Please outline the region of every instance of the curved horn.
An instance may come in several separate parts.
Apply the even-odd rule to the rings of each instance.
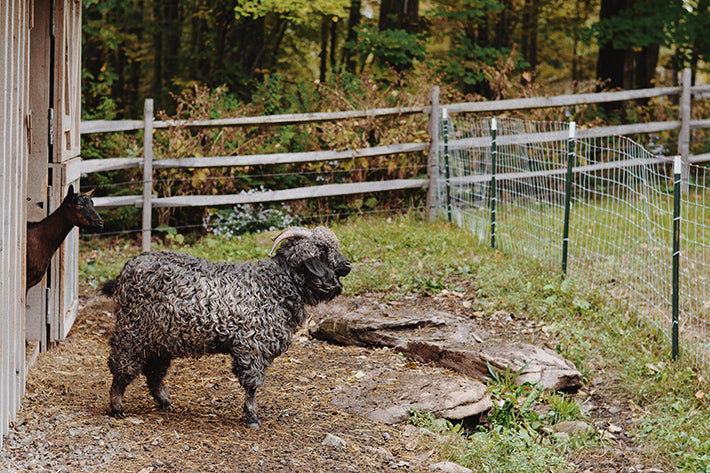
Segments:
[[[291,238],[308,238],[314,235],[312,231],[304,227],[290,227],[285,229],[280,233],[276,236],[272,238],[273,242],[269,255],[270,257],[274,255],[274,251],[277,245],[284,240]]]
[[[91,190],[85,193],[85,195],[86,195],[90,197],[92,197],[93,193],[95,192],[96,188],[92,188]]]

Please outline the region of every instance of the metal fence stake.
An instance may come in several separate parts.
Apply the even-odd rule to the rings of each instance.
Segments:
[[[492,137],[491,146],[491,248],[496,248],[496,212],[497,196],[496,173],[497,147],[496,145],[497,137],[497,122],[495,118],[492,118],[491,123],[491,139]]]
[[[569,240],[569,223],[570,217],[571,199],[573,172],[576,130],[576,122],[570,122],[569,127],[568,149],[567,172],[566,176],[565,197],[564,222],[563,230],[562,253],[562,273],[563,279],[567,274],[568,246]]]
[[[672,343],[672,359],[677,361],[679,354],[679,294],[680,238],[680,207],[682,176],[682,160],[681,156],[676,156],[674,160],[674,186],[673,209],[672,276],[672,325],[671,329]]]
[[[449,138],[449,121],[448,112],[445,107],[442,111],[443,128],[444,140],[445,182],[446,194],[447,216],[449,222],[453,221],[452,220],[451,186],[450,181],[450,165],[448,144]]]

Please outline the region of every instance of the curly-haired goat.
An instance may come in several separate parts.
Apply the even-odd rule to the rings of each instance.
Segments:
[[[254,429],[259,427],[255,395],[257,388],[262,385],[266,369],[276,357],[288,349],[294,333],[306,319],[304,306],[331,300],[342,291],[340,279],[350,273],[350,263],[338,250],[339,242],[334,233],[323,226],[313,230],[292,226],[274,238],[269,258],[255,262],[215,263],[190,255],[168,251],[144,253],[128,261],[108,292],[112,291],[115,298],[115,328],[110,339],[111,350],[108,363],[113,379],[110,394],[111,413],[118,417],[125,417],[122,400],[125,389],[139,373],[145,374],[150,392],[161,408],[169,409],[170,405],[163,379],[174,357],[198,357],[206,354],[223,353],[233,357],[233,371],[246,391],[244,409],[247,424]],[[274,249],[283,241],[275,254]]]

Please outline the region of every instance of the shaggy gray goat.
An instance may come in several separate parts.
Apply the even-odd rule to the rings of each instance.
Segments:
[[[255,262],[215,263],[196,257],[171,251],[147,252],[128,260],[114,283],[105,286],[104,291],[115,298],[115,327],[109,342],[111,348],[108,364],[113,377],[110,393],[111,414],[117,417],[125,417],[122,400],[126,387],[141,373],[146,377],[149,391],[162,409],[171,407],[163,381],[172,359],[178,357],[197,357],[207,354],[224,353],[232,356],[234,373],[246,391],[244,409],[247,424],[254,429],[260,425],[255,396],[257,388],[263,384],[265,371],[275,357],[287,350],[292,341],[293,333],[304,323],[306,316],[304,306],[331,300],[343,290],[340,278],[350,273],[350,262],[338,251],[339,241],[332,231],[322,226],[311,230],[300,227],[290,227],[275,237],[269,258]]]

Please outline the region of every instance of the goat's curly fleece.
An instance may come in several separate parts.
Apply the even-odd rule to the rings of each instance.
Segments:
[[[163,376],[171,359],[177,357],[196,357],[212,353],[229,353],[234,359],[233,369],[243,387],[255,389],[263,383],[265,371],[275,357],[287,350],[292,341],[293,334],[306,319],[304,304],[312,305],[334,298],[343,289],[338,278],[349,273],[349,264],[338,250],[338,240],[330,229],[319,227],[308,237],[284,240],[273,258],[255,262],[215,263],[190,255],[168,251],[144,253],[128,261],[116,280],[115,293],[115,327],[110,339],[111,352],[108,363],[115,380],[125,388],[136,375],[158,372],[163,364]],[[314,274],[309,265],[312,260],[320,261],[322,269]]]

